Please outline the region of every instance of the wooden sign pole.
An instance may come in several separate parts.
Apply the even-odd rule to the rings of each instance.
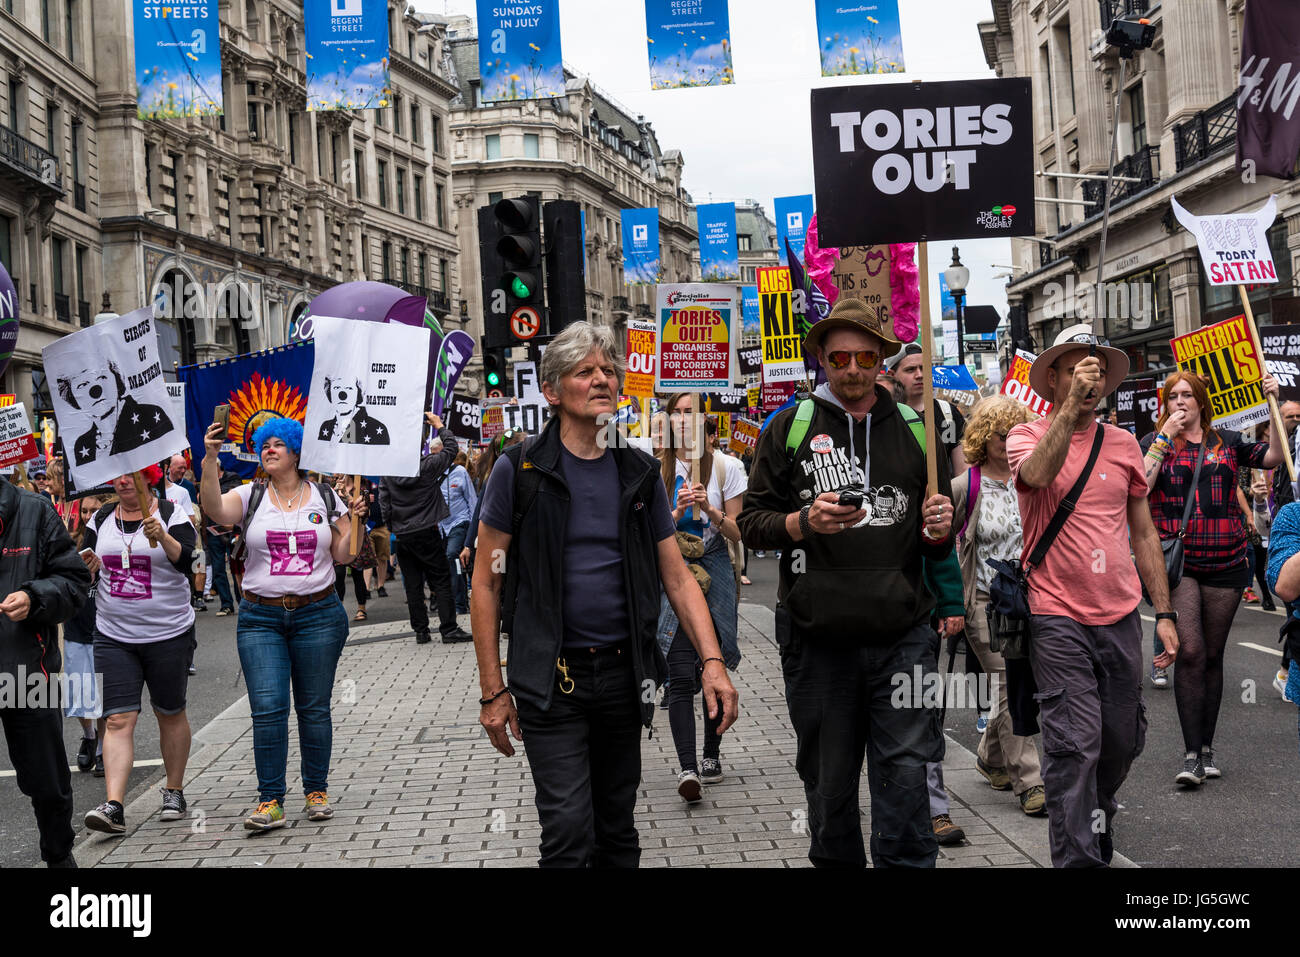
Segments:
[[[132,474],[132,479],[135,490],[137,494],[141,511],[143,517],[148,516],[146,510],[149,497],[149,492],[142,473],[138,471]],[[147,540],[152,548],[158,544],[158,540],[146,533]]]
[[[359,552],[361,516],[352,511],[351,522],[352,520],[351,537],[351,555],[355,558]],[[361,475],[352,475],[353,482],[354,496],[361,496]]]
[[[920,314],[921,338],[923,361],[923,394],[927,471],[927,498],[937,494],[937,456],[932,374],[932,340],[927,243],[923,240],[917,244],[920,285]]]
[[[699,393],[691,393],[691,406],[690,427],[692,439],[691,478],[692,490],[700,481],[700,464],[703,453],[704,430],[699,408]],[[700,507],[697,502],[692,508],[692,519],[696,521],[700,520]]]
[[[1267,398],[1272,422],[1282,440],[1285,462],[1290,480],[1294,483],[1297,478],[1296,468],[1293,460],[1285,426],[1275,397],[1271,395]],[[1260,362],[1264,361],[1263,350],[1246,289],[1244,285],[1237,286],[1245,315],[1247,327]]]

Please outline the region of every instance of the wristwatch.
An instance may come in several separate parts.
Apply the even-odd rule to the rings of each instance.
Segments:
[[[1158,624],[1159,620],[1169,620],[1176,625],[1178,621],[1178,613],[1175,611],[1160,613],[1162,612],[1157,612],[1154,616]]]

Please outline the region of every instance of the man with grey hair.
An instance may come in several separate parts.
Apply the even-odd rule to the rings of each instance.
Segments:
[[[542,391],[554,412],[541,435],[507,450],[494,467],[483,493],[471,611],[482,693],[480,719],[494,747],[508,757],[515,753],[506,731],[527,745],[542,833],[540,866],[637,866],[640,852],[634,814],[641,774],[639,725],[652,725],[655,691],[666,669],[655,639],[661,586],[703,662],[703,693],[711,716],[721,715],[720,733],[735,723],[738,697],[728,678],[704,596],[681,556],[657,460],[608,436],[619,434],[607,426],[615,412],[624,368],[611,330],[579,321],[569,326],[548,346],[541,364]],[[498,634],[509,632],[509,687],[502,679]]]

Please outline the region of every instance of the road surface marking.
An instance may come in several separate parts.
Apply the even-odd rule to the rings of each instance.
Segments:
[[[1238,642],[1239,645],[1248,648],[1280,657],[1282,657],[1282,651],[1277,649],[1259,645],[1251,642]]]
[[[163,759],[159,758],[155,759],[145,759],[134,762],[133,768],[160,766],[164,764]],[[17,771],[11,770],[0,770],[0,778],[14,777]],[[69,770],[74,773],[84,773],[74,766],[70,766]]]

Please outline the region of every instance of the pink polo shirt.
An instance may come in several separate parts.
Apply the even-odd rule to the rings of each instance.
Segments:
[[[1136,440],[1126,429],[1107,427],[1098,459],[1074,511],[1051,546],[1041,566],[1029,575],[1029,604],[1034,614],[1067,616],[1085,625],[1111,625],[1131,613],[1141,600],[1141,585],[1130,551],[1127,508],[1130,497],[1146,499],[1147,491],[1142,455]],[[1073,434],[1065,463],[1048,488],[1033,488],[1019,481],[1019,469],[1051,426],[1048,418],[1015,426],[1007,436],[1007,454],[1019,497],[1024,537],[1022,561],[1026,561],[1060,504],[1086,465],[1098,424]]]

